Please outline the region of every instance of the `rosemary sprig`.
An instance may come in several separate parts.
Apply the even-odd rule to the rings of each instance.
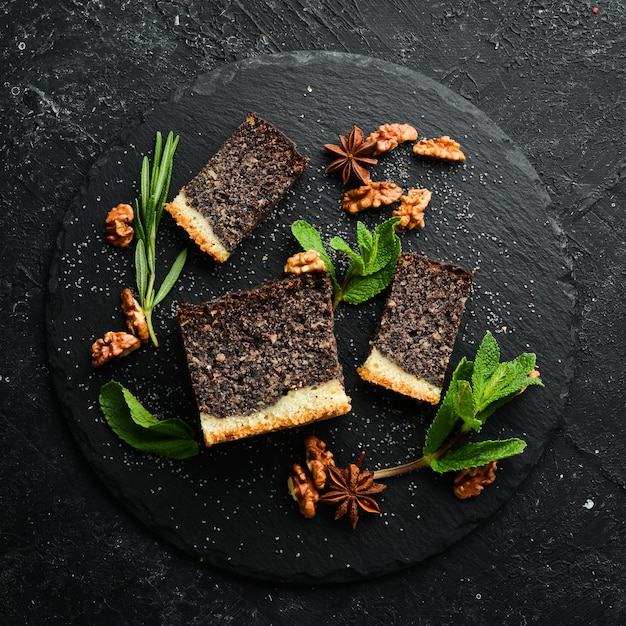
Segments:
[[[152,164],[146,155],[142,162],[140,185],[140,199],[135,199],[135,227],[137,239],[135,255],[136,282],[140,304],[144,312],[150,338],[155,348],[159,345],[155,333],[152,320],[152,311],[168,294],[181,274],[187,257],[187,248],[183,249],[175,260],[160,286],[156,290],[156,239],[171,181],[173,158],[180,138],[170,131],[164,146],[161,133],[157,131]]]

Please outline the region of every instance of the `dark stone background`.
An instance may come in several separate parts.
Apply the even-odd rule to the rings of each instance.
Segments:
[[[12,2],[0,1],[2,84],[0,91],[1,203],[0,285],[2,332],[0,367],[0,623],[13,624],[345,624],[626,624],[626,460],[625,338],[626,224],[625,91],[626,5],[619,0],[591,2],[516,0],[407,2],[270,0],[250,2],[59,0]],[[538,466],[516,495],[487,523],[448,551],[410,570],[362,584],[316,589],[258,584],[198,566],[153,537],[116,503],[86,464],[62,418],[46,365],[44,308],[47,276],[57,231],[90,166],[125,129],[139,122],[143,113],[200,74],[239,58],[302,49],[323,49],[367,54],[414,68],[458,92],[486,113],[519,145],[544,180],[567,236],[578,300],[575,375],[559,429]]]

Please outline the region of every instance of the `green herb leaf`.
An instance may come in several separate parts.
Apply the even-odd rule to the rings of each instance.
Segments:
[[[543,386],[541,379],[529,377],[535,367],[536,358],[534,354],[524,353],[509,362],[504,362],[489,368],[490,374],[480,373],[476,376],[477,363],[474,369],[475,375],[479,383],[478,389],[474,387],[474,395],[477,411],[477,418],[483,423],[498,408],[512,399],[522,389],[530,385],[536,385]]]
[[[478,398],[482,395],[489,379],[494,373],[500,362],[500,349],[497,342],[489,330],[485,335],[476,354],[475,361],[476,366],[472,376],[472,385],[474,392]]]
[[[461,447],[450,451],[440,458],[431,461],[430,466],[435,472],[441,473],[482,466],[492,461],[498,460],[522,453],[526,446],[525,441],[515,438],[504,440],[490,440],[472,443],[468,443]]]
[[[401,219],[394,216],[376,227],[371,238],[371,249],[362,250],[362,254],[364,262],[364,275],[373,275],[392,264],[394,269],[398,257],[401,251],[401,241],[395,231],[395,226]],[[368,230],[363,227],[362,230]]]
[[[319,234],[313,226],[302,219],[292,223],[292,232],[304,250],[314,249],[319,253],[330,273],[335,291],[333,305],[337,306],[339,302],[344,301],[350,304],[359,304],[373,297],[385,289],[392,280],[398,257],[401,252],[401,242],[395,231],[394,227],[400,218],[391,218],[378,226],[372,234],[361,222],[357,222],[357,242],[360,250],[356,253],[342,237],[334,236],[329,243],[330,247],[349,256],[351,260],[341,285],[337,279],[335,269],[326,250]]]
[[[357,275],[344,287],[343,296],[343,300],[349,304],[357,305],[370,299],[384,290],[390,283],[393,277],[397,260],[397,257],[390,261],[387,265],[375,273],[370,275]]]
[[[527,444],[519,439],[500,440],[471,443],[457,447],[470,430],[480,431],[489,415],[519,394],[521,388],[531,385],[544,385],[539,378],[529,377],[535,367],[536,356],[526,352],[509,362],[500,363],[500,349],[492,335],[487,332],[477,352],[476,360],[472,362],[463,357],[453,372],[449,386],[427,431],[421,457],[408,463],[375,471],[374,479],[385,478],[428,467],[439,473],[481,466],[493,461],[521,453]],[[483,404],[482,410],[478,405],[477,394]]]
[[[456,413],[467,426],[478,432],[483,424],[475,418],[476,411],[471,384],[465,380],[458,380],[456,390],[455,405]]]
[[[107,422],[118,437],[134,448],[145,451],[176,459],[184,459],[198,454],[199,448],[198,443],[194,440],[195,432],[189,425],[177,418],[159,420],[146,409],[129,390],[116,381],[111,381],[101,387],[99,399],[100,407]]]
[[[136,198],[134,204],[134,224],[135,232],[137,237],[137,241],[145,241],[145,231],[143,227],[142,217],[139,202]]]
[[[424,446],[422,452],[424,456],[430,456],[440,449],[459,426],[460,419],[457,410],[456,396],[457,392],[457,386],[459,381],[470,381],[472,376],[473,368],[473,362],[469,361],[463,356],[452,375],[451,381],[437,412],[427,432]]]
[[[148,157],[144,155],[142,162],[140,181],[141,203],[141,218],[145,230],[151,222],[149,218],[150,200],[151,196],[150,189],[150,165]]]
[[[318,252],[330,274],[334,287],[338,287],[335,268],[331,260],[326,251],[320,235],[314,227],[304,220],[298,220],[293,222],[291,227],[292,233],[298,242],[304,250],[314,250]]]
[[[146,292],[148,281],[148,267],[145,255],[145,247],[142,240],[138,240],[136,245],[135,254],[136,281],[137,287],[141,298]],[[143,300],[142,305],[143,307]]]
[[[329,244],[332,248],[349,256],[352,260],[353,264],[346,273],[348,275],[355,273],[360,274],[363,272],[364,264],[362,257],[351,249],[344,239],[338,236],[333,236],[330,241]]]
[[[512,361],[500,363],[500,349],[494,337],[487,332],[477,352],[475,362],[468,361],[464,356],[453,373],[449,387],[427,432],[423,452],[426,457],[434,455],[459,428],[465,431],[472,429],[479,432],[489,416],[502,406],[514,398],[523,387],[530,385],[544,385],[539,378],[529,378],[529,374],[534,370],[536,359],[535,354],[523,353]]]
[[[188,252],[185,247],[179,254],[172,265],[168,273],[164,279],[155,297],[154,296],[153,306],[155,306],[163,300],[171,290],[178,279],[184,267],[187,257]]]
[[[368,266],[374,254],[374,248],[375,248],[373,235],[361,221],[357,221],[357,243],[365,266]]]
[[[179,137],[170,132],[167,137],[162,160],[154,159],[156,162],[160,163],[158,173],[157,184],[155,192],[156,200],[155,209],[155,225],[158,230],[171,181],[172,173],[173,157],[179,141]]]

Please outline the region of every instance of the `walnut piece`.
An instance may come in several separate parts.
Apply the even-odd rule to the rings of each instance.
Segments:
[[[315,486],[311,477],[300,464],[293,464],[291,473],[288,479],[288,489],[290,494],[298,503],[300,512],[305,518],[309,519],[314,517],[316,513],[316,506],[319,499],[319,493]]]
[[[104,337],[96,340],[92,345],[91,351],[92,355],[92,365],[94,368],[99,367],[117,357],[126,356],[141,346],[141,340],[133,335],[125,332],[107,332]]]
[[[112,245],[116,247],[127,247],[132,241],[134,234],[134,230],[131,224],[134,219],[134,211],[132,205],[121,203],[110,210],[105,220],[105,233],[107,241]]]
[[[145,344],[149,338],[149,333],[145,315],[143,309],[133,295],[129,288],[124,288],[121,293],[121,307],[126,319],[126,325],[129,332],[137,337]]]
[[[326,271],[326,267],[318,252],[314,250],[309,250],[295,254],[289,258],[284,268],[284,272],[297,275],[305,273]]]
[[[413,147],[413,154],[452,161],[464,162],[466,157],[462,151],[459,143],[447,136],[430,139],[423,139],[417,142]]]
[[[328,476],[328,466],[335,466],[335,462],[333,457],[333,453],[328,450],[325,442],[313,435],[309,435],[304,441],[306,458],[306,464],[308,468],[315,486],[319,491],[325,488]]]
[[[496,477],[495,472],[497,468],[497,461],[493,461],[483,466],[465,469],[459,472],[454,481],[454,493],[458,499],[465,499],[479,495],[483,490],[485,486],[494,482]]]
[[[401,217],[401,221],[396,224],[396,231],[403,231],[406,229],[413,229],[417,226],[424,229],[424,211],[431,200],[432,194],[428,189],[423,189],[413,188],[408,191],[406,195],[401,196],[399,207],[392,212],[392,216]]]
[[[370,183],[345,192],[342,201],[342,208],[347,212],[351,214],[356,214],[363,210],[371,208],[378,208],[383,205],[388,205],[398,200],[402,195],[402,189],[393,182],[379,181]]]
[[[370,134],[366,141],[376,141],[376,148],[374,152],[375,156],[385,152],[388,152],[394,149],[401,143],[408,141],[415,141],[418,136],[417,130],[409,124],[390,123],[379,126],[378,129]]]

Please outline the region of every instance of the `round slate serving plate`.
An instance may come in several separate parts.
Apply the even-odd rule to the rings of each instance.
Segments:
[[[391,572],[422,561],[462,538],[510,499],[538,460],[562,410],[569,380],[573,317],[569,265],[558,226],[547,210],[549,200],[535,171],[509,138],[479,110],[441,85],[416,72],[372,58],[336,53],[315,52],[267,56],[225,67],[204,76],[151,111],[97,162],[65,219],[49,281],[49,356],[54,380],[66,417],[81,449],[106,488],[147,527],[199,561],[264,580],[300,583],[324,583],[358,580]],[[451,364],[453,368],[463,354],[471,358],[487,329],[495,334],[506,360],[523,351],[535,351],[546,389],[533,388],[490,419],[479,438],[522,437],[529,444],[524,454],[501,462],[497,480],[480,497],[460,502],[451,493],[452,476],[424,471],[387,480],[388,489],[380,495],[381,516],[364,515],[354,532],[345,519],[333,522],[331,509],[321,508],[313,520],[302,519],[285,486],[291,463],[301,461],[303,437],[314,432],[327,442],[341,466],[355,460],[364,449],[366,469],[379,469],[418,457],[433,409],[360,381],[354,370],[364,360],[384,304],[384,294],[358,308],[342,304],[336,312],[336,335],[353,411],[345,416],[315,425],[205,448],[188,461],[174,461],[136,451],[117,439],[105,423],[97,404],[100,386],[113,378],[126,386],[159,418],[178,416],[200,430],[174,313],[180,300],[197,302],[280,275],[286,258],[299,249],[289,230],[292,221],[303,218],[317,226],[326,241],[336,233],[354,244],[356,219],[340,210],[341,180],[322,173],[329,160],[322,147],[358,124],[366,133],[389,121],[414,124],[421,137],[449,135],[461,142],[468,159],[463,165],[418,159],[407,144],[382,157],[372,172],[374,180],[392,180],[404,188],[428,187],[433,193],[424,228],[404,233],[403,248],[466,267],[475,272],[475,284],[464,315]],[[184,275],[166,301],[155,311],[160,348],[147,347],[94,371],[90,364],[90,344],[107,331],[124,329],[118,305],[121,288],[134,285],[133,247],[121,251],[107,246],[102,234],[104,218],[111,207],[136,197],[141,157],[151,151],[156,130],[180,134],[170,196],[199,170],[250,110],[281,128],[311,160],[309,168],[276,209],[222,266],[211,261],[165,216],[161,229],[157,261],[164,272],[184,245],[191,251]],[[359,215],[370,229],[391,215],[388,207]]]

